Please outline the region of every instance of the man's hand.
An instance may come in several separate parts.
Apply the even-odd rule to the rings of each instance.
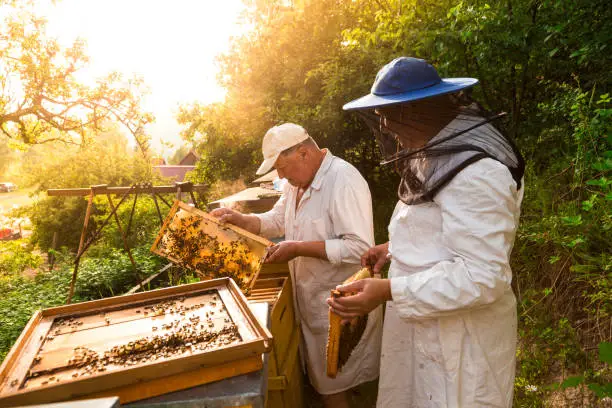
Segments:
[[[227,208],[217,208],[210,212],[210,214],[218,218],[220,222],[225,223],[227,222],[235,225],[240,226],[242,219],[242,215],[240,212]]]
[[[299,241],[283,241],[273,246],[269,249],[268,254],[264,262],[267,263],[282,263],[287,262],[292,259],[298,256],[297,246],[299,245]]]
[[[211,215],[216,217],[222,223],[229,223],[237,226],[255,234],[259,234],[261,225],[259,218],[253,215],[248,215],[242,214],[238,211],[227,208],[217,208],[210,212]]]
[[[362,267],[371,267],[373,273],[378,274],[381,270],[383,266],[387,263],[388,259],[388,252],[389,242],[378,245],[369,249],[361,257],[361,263]]]
[[[345,319],[349,319],[367,314],[376,308],[379,304],[392,299],[391,294],[390,281],[387,279],[374,279],[370,278],[353,282],[349,284],[336,287],[336,290],[345,293],[358,292],[355,295],[335,298],[331,297],[326,300],[332,311]]]

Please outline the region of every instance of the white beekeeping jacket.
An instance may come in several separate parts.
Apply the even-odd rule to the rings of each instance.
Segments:
[[[411,206],[398,202],[389,226],[391,263],[389,275],[393,300],[387,303],[384,326],[378,404],[380,408],[409,407],[512,407],[517,327],[516,302],[510,285],[512,277],[509,260],[519,219],[522,190],[517,191],[516,184],[507,168],[493,159],[482,159],[463,169],[436,195],[433,202]]]

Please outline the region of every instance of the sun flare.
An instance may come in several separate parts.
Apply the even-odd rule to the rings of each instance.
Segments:
[[[65,0],[42,5],[39,13],[48,19],[48,33],[59,40],[62,45],[69,46],[77,37],[87,41],[87,53],[90,58],[90,66],[79,74],[83,81],[91,81],[111,71],[117,71],[129,76],[135,74],[142,77],[150,91],[144,102],[144,108],[156,115],[156,122],[148,127],[154,150],[163,150],[161,142],[169,143],[177,147],[181,143],[179,135],[180,129],[174,118],[179,104],[192,102],[209,103],[222,100],[226,91],[216,83],[217,68],[214,57],[228,49],[231,37],[241,35],[245,29],[239,22],[240,12],[245,8],[240,0],[227,0],[220,2],[196,0],[178,0],[170,2],[135,0]]]

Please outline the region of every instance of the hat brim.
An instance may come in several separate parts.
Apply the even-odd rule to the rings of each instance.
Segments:
[[[275,163],[280,155],[280,153],[279,153],[274,156],[270,158],[264,160],[256,172],[256,175],[262,175],[268,173],[273,167]]]
[[[426,88],[408,92],[388,95],[381,95],[369,94],[348,103],[343,106],[343,110],[348,111],[352,110],[373,108],[415,101],[435,96],[457,92],[463,89],[471,87],[477,84],[478,80],[474,78],[446,78],[437,84]]]

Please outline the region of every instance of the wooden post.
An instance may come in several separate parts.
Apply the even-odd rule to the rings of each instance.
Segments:
[[[127,228],[126,229],[126,236],[129,236],[131,228],[133,217],[135,211],[135,207],[137,202],[138,196],[138,192],[135,193],[135,194],[133,203],[129,219]]]
[[[85,240],[88,224],[89,219],[91,214],[92,202],[93,204],[94,191],[93,186],[90,190],[90,196],[89,194],[88,204],[85,217],[78,250],[72,277],[70,285],[69,293],[66,304],[70,304],[72,297],[74,293],[74,288],[80,260],[80,256]]]
[[[194,191],[190,191],[189,193],[195,208],[199,208],[197,202],[196,198],[193,192]]]
[[[163,226],[163,218],[160,211],[159,206],[155,192],[151,192],[152,197],[157,211],[161,226],[162,224]]]
[[[56,230],[53,235],[51,248],[52,250],[49,255],[48,257],[49,267],[49,271],[50,273],[53,269],[55,260],[54,250],[55,251],[57,247],[57,244],[58,234]]]
[[[116,210],[115,209],[111,196],[107,193],[107,198],[112,212],[114,213],[114,217],[116,222],[123,242],[124,248],[128,254],[131,263],[136,273],[138,270],[137,266],[134,260],[130,249],[127,241],[127,237],[124,235],[122,227]]]
[[[177,189],[177,195],[176,199],[179,201],[182,201],[182,193],[184,192],[188,192],[192,193],[193,187],[193,183],[189,182],[175,182],[175,185]],[[191,194],[191,197],[193,197],[193,194]]]

